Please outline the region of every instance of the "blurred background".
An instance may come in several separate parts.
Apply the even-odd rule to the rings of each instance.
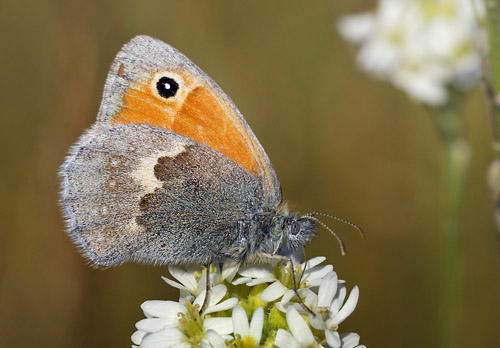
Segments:
[[[348,255],[341,257],[336,240],[322,228],[308,248],[308,256],[325,255],[350,288],[357,283],[361,292],[357,309],[342,326],[343,332],[356,331],[368,347],[436,347],[439,275],[437,271],[440,185],[439,138],[426,111],[388,84],[370,78],[355,67],[353,50],[337,35],[336,22],[341,15],[374,8],[375,1],[256,1],[248,2],[214,1],[30,1],[2,1],[0,5],[0,32],[2,52],[0,56],[1,148],[0,312],[0,345],[8,347],[108,347],[129,346],[135,322],[144,317],[139,305],[147,299],[175,299],[177,294],[159,278],[168,273],[166,268],[131,264],[101,271],[88,267],[66,235],[57,202],[59,186],[57,171],[70,145],[95,120],[108,67],[123,43],[139,33],[154,36],[178,48],[218,82],[243,113],[272,160],[287,199],[296,203],[302,212],[320,211],[344,217],[364,227],[367,237],[364,241],[346,225],[331,223],[348,247]],[[500,257],[484,175],[492,158],[489,122],[483,93],[478,89],[466,99],[464,117],[465,134],[473,150],[461,217],[465,235],[464,280],[460,306],[460,339],[463,347],[500,347]]]

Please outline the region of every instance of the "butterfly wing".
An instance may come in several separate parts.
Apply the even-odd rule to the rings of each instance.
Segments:
[[[62,182],[61,201],[71,237],[93,263],[103,266],[115,265],[131,260],[162,264],[195,262],[202,263],[238,257],[244,247],[238,224],[245,218],[264,208],[276,208],[281,201],[281,193],[278,180],[266,154],[240,113],[226,94],[190,60],[169,45],[150,37],[139,36],[127,43],[117,55],[109,72],[97,121],[72,148],[60,171]]]
[[[98,117],[98,123],[111,125],[124,124],[146,124],[171,131],[209,147],[230,159],[257,179],[262,189],[261,205],[276,208],[281,201],[281,192],[278,180],[267,155],[241,114],[228,96],[219,88],[217,84],[189,59],[174,48],[156,39],[145,36],[138,36],[127,43],[117,55],[109,72]]]
[[[72,148],[61,169],[63,191],[61,200],[68,227],[68,233],[90,261],[98,266],[111,266],[131,260],[156,264],[205,263],[237,258],[245,250],[237,224],[255,210],[255,196],[261,195],[259,181],[231,160],[210,148],[169,131],[146,125],[128,125],[94,125]]]

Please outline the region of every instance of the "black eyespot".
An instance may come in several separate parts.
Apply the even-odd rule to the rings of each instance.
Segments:
[[[156,86],[158,91],[158,92],[162,97],[167,98],[171,97],[175,95],[179,88],[179,86],[177,82],[169,77],[163,76],[158,81]]]
[[[299,233],[300,231],[300,225],[297,221],[293,221],[290,228],[292,234],[295,235]]]

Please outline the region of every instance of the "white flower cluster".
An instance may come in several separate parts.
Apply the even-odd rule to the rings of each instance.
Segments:
[[[297,290],[307,309],[298,302],[294,291],[291,267],[283,264],[271,265],[250,265],[242,267],[225,264],[221,271],[212,266],[210,270],[210,288],[206,306],[200,315],[199,310],[206,296],[206,275],[203,268],[182,268],[170,266],[169,271],[177,281],[162,278],[170,285],[180,290],[180,302],[168,301],[145,301],[141,307],[147,318],[136,323],[137,331],[132,335],[133,347],[149,348],[170,347],[193,347],[212,348],[241,347],[245,348],[256,347],[303,348],[310,347],[352,348],[367,348],[359,345],[360,336],[355,333],[338,334],[339,325],[355,310],[359,295],[358,287],[354,286],[348,297],[344,281],[339,280],[331,265],[320,265],[326,258],[317,257],[295,267]]]
[[[452,87],[462,91],[469,89],[477,84],[481,66],[479,50],[480,35],[479,24],[485,16],[485,10],[483,0],[380,0],[376,11],[346,16],[339,21],[339,31],[346,40],[361,46],[356,61],[362,69],[382,79],[390,82],[410,95],[413,99],[432,106],[440,106],[448,102],[448,88]]]

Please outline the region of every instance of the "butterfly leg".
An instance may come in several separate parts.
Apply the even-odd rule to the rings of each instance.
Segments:
[[[204,267],[206,267],[206,291],[204,300],[202,305],[200,309],[200,313],[204,310],[208,302],[209,292],[211,287],[210,286],[210,264],[208,264]]]
[[[246,249],[242,248],[238,248],[237,253],[224,253],[216,250],[212,250],[210,255],[212,255],[211,260],[217,259],[222,260],[229,260],[235,258],[235,255],[245,253]],[[200,313],[203,311],[208,303],[209,292],[211,287],[210,282],[210,264],[209,262],[206,266],[205,264],[206,270],[206,294],[201,308],[200,309]],[[216,259],[214,256],[215,254],[217,257]]]
[[[284,263],[290,262],[292,276],[292,280],[293,290],[296,296],[298,302],[306,312],[311,314],[311,315],[315,316],[315,314],[310,308],[305,305],[298,292],[296,277],[295,270],[292,258],[288,256],[273,254],[259,253],[255,255],[255,260],[276,260],[280,262],[286,262]]]
[[[304,268],[301,273],[299,280],[299,285],[302,281],[302,279],[304,275],[308,265],[307,261],[306,263],[305,261]],[[304,246],[302,249],[303,260],[307,260],[306,251]]]

